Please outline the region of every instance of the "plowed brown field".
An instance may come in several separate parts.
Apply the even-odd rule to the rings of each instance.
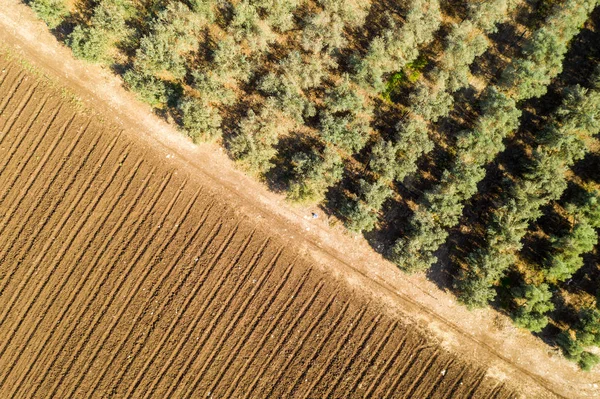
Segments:
[[[78,111],[54,89],[45,85],[15,62],[0,60],[0,351],[0,398],[201,398],[472,398],[509,398],[514,394],[503,384],[485,376],[485,371],[448,353],[416,327],[393,316],[380,305],[297,254],[295,248],[257,227],[200,184],[197,177],[170,167],[150,149],[144,149],[100,119]]]

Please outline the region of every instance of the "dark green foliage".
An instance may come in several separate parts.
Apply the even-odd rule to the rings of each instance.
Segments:
[[[526,284],[513,288],[512,292],[517,308],[513,311],[512,316],[517,326],[527,329],[533,332],[540,332],[548,323],[548,318],[545,314],[555,308],[551,301],[552,295],[547,284],[534,285]]]
[[[275,155],[277,151],[272,147],[276,144],[278,135],[282,133],[282,126],[275,105],[271,102],[267,102],[258,115],[254,111],[249,110],[247,116],[238,125],[239,130],[235,136],[229,141],[228,145],[229,149],[233,156],[243,167],[251,173],[259,176],[264,175],[267,171],[273,167],[271,160]]]
[[[600,363],[600,357],[587,350],[592,346],[600,347],[600,310],[592,308],[586,308],[581,310],[579,316],[579,320],[575,325],[572,330],[563,331],[558,337],[557,342],[560,347],[567,358],[577,362],[583,370],[588,371],[592,369],[596,364]]]
[[[505,193],[504,204],[494,211],[491,222],[487,229],[485,245],[471,253],[466,259],[468,268],[462,270],[455,285],[462,292],[459,298],[471,306],[485,306],[487,302],[474,303],[471,296],[473,284],[487,291],[483,298],[493,298],[493,286],[498,280],[515,261],[517,252],[522,248],[521,240],[527,231],[528,224],[541,216],[541,207],[559,198],[566,187],[566,172],[571,165],[585,154],[585,141],[600,131],[600,126],[597,122],[600,117],[600,93],[597,88],[589,91],[578,86],[567,90],[562,105],[555,114],[553,122],[542,132],[538,145],[533,154],[533,160],[528,169]]]
[[[321,112],[320,119],[320,135],[325,141],[335,145],[343,150],[351,153],[356,152],[363,148],[367,141],[370,129],[369,123],[372,116],[372,108],[367,102],[366,98],[362,97],[358,93],[353,87],[348,77],[345,77],[334,89],[329,91],[325,98],[326,108]]]
[[[267,20],[271,26],[281,32],[288,31],[294,27],[293,11],[298,7],[300,0],[255,0],[251,2],[258,8],[264,11],[267,15]]]
[[[414,92],[410,95],[409,100],[411,104],[412,111],[426,120],[436,122],[439,118],[447,116],[451,109],[453,103],[453,99],[447,88],[446,83],[448,79],[448,72],[440,72],[435,76],[433,76],[430,82],[419,81]]]
[[[301,39],[301,45],[305,51],[315,53],[327,53],[331,54],[346,45],[346,38],[343,30],[348,27],[355,28],[360,26],[364,23],[367,13],[367,7],[368,3],[360,2],[359,3],[348,0],[320,0],[319,2],[323,8],[321,12],[313,14],[306,20]]]
[[[361,178],[360,183],[360,196],[356,196],[349,198],[341,211],[346,219],[346,224],[347,228],[354,232],[371,231],[375,226],[379,217],[380,210],[384,202],[393,195],[393,191],[385,180],[376,180],[371,182]]]
[[[275,36],[267,24],[262,23],[257,8],[247,0],[243,0],[234,7],[234,16],[229,26],[230,32],[238,43],[245,43],[253,51],[257,51],[261,52],[267,50],[268,46],[275,38]]]
[[[193,81],[192,86],[200,95],[203,100],[208,103],[230,105],[234,103],[236,99],[236,96],[232,89],[225,86],[214,71],[201,72],[203,71],[195,71],[192,73]]]
[[[103,61],[103,58],[109,46],[107,35],[100,30],[94,29],[87,29],[77,26],[69,36],[67,43],[71,48],[75,56],[82,59],[93,62]]]
[[[292,165],[294,174],[288,193],[288,197],[291,201],[299,203],[317,203],[322,201],[328,188],[340,180],[342,176],[343,167],[341,158],[337,152],[330,147],[325,147],[323,152],[313,149],[309,152],[299,152],[295,154],[292,160]]]
[[[414,215],[411,219],[408,234],[397,241],[393,250],[393,261],[407,271],[423,271],[430,267],[437,259],[433,254],[445,241],[448,235],[448,230],[457,224],[462,213],[465,202],[477,192],[477,185],[485,175],[485,167],[503,148],[502,140],[518,126],[521,113],[516,107],[516,103],[491,86],[481,99],[481,108],[482,112],[473,129],[462,133],[457,142],[458,150],[453,167],[445,171],[440,182],[430,190],[424,194]]]
[[[448,72],[446,83],[448,91],[454,92],[464,87],[468,86],[468,78],[470,74],[470,66],[477,57],[484,53],[489,45],[487,37],[478,29],[474,23],[469,20],[466,20],[461,23],[454,25],[446,40],[444,55],[440,61],[438,66],[439,70]]]
[[[218,42],[213,54],[213,62],[209,69],[214,70],[220,81],[235,80],[246,82],[251,78],[251,67],[247,58],[242,52],[241,48],[232,37],[228,37],[219,42]]]
[[[31,0],[29,4],[39,17],[47,24],[50,29],[56,28],[69,14],[69,12],[63,0]]]
[[[176,2],[171,4],[166,8],[158,13],[151,26],[151,33],[141,38],[139,48],[136,53],[135,68],[143,74],[157,76],[165,73],[176,79],[180,79],[187,73],[186,59],[190,53],[196,49],[198,45],[197,32],[198,28],[197,14],[193,13],[188,7],[181,3]]]
[[[78,25],[68,37],[67,43],[72,49],[75,56],[93,62],[105,62],[109,63],[113,61],[113,54],[120,43],[124,43],[128,41],[134,33],[127,25],[127,20],[133,17],[135,13],[131,0],[103,0],[95,7],[93,15],[88,26]]]
[[[414,61],[407,64],[402,71],[394,73],[389,77],[382,95],[383,98],[392,101],[397,101],[399,95],[402,89],[405,89],[416,82],[421,76],[423,68],[425,68],[427,64],[427,59],[424,57],[419,57]]]
[[[417,171],[416,161],[422,154],[430,152],[433,148],[433,144],[428,137],[428,129],[423,120],[417,117],[413,117],[404,122],[397,125],[397,137],[395,142],[380,140],[372,147],[369,165],[373,173],[373,180],[362,179],[360,183],[360,190],[358,194],[350,197],[342,210],[348,228],[356,232],[373,230],[381,208],[386,199],[392,196],[393,192],[390,188],[394,180],[403,181],[405,177]]]
[[[564,206],[572,222],[571,229],[563,234],[551,236],[551,242],[552,250],[548,255],[544,263],[544,268],[545,278],[550,282],[564,281],[569,278],[584,265],[582,255],[593,250],[594,246],[598,243],[598,234],[596,230],[600,227],[600,193],[596,190],[592,191],[586,191],[585,197]]]
[[[479,28],[488,33],[496,32],[498,23],[503,21],[506,17],[510,9],[514,7],[515,3],[515,0],[477,0],[475,1],[469,1],[468,4],[469,19],[475,23]]]
[[[400,70],[407,64],[418,57],[418,47],[431,41],[441,22],[441,14],[439,1],[413,0],[408,7],[409,11],[406,17],[406,22],[399,28],[389,17],[388,28],[372,41],[366,55],[356,65],[355,79],[365,88],[381,93],[385,88],[385,74]]]
[[[278,63],[276,70],[267,74],[260,80],[259,87],[263,93],[273,98],[279,109],[292,118],[299,124],[303,123],[305,117],[310,117],[315,115],[316,111],[314,105],[305,97],[305,91],[319,86],[328,69],[336,66],[332,59],[326,56],[322,57],[312,58],[305,60],[299,52],[293,51],[284,59]]]
[[[167,103],[173,93],[167,83],[160,79],[150,75],[146,75],[139,71],[135,70],[129,70],[124,74],[123,78],[127,86],[138,95],[141,100],[155,107],[161,106]]]
[[[571,40],[579,31],[581,27],[597,4],[597,0],[569,0],[556,7],[542,27],[535,31],[523,48],[523,57],[516,60],[505,70],[502,76],[502,83],[512,91],[516,100],[522,100],[534,97],[538,97],[546,93],[548,84],[562,71],[562,61],[568,49],[568,45]]]
[[[178,105],[178,109],[181,113],[182,125],[184,131],[194,142],[207,141],[213,141],[221,136],[221,117],[216,109],[195,98],[187,97],[182,100]]]

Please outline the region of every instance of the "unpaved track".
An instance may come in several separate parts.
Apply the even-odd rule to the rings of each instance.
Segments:
[[[382,309],[379,302],[351,289],[345,280],[332,275],[230,207],[197,178],[167,164],[150,149],[143,149],[107,122],[77,110],[17,63],[0,60],[0,374],[0,398],[132,398],[269,398],[356,398],[371,397],[410,398],[510,398],[514,394],[506,385],[485,376],[485,371],[448,353],[420,329]]]

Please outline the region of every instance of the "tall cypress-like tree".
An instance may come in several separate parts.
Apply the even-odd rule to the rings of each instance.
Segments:
[[[484,306],[496,296],[494,286],[516,259],[516,254],[522,248],[521,240],[524,236],[530,223],[541,216],[541,207],[559,198],[566,187],[566,172],[573,163],[584,156],[587,150],[587,140],[600,131],[600,87],[595,79],[596,84],[591,91],[578,86],[567,89],[563,103],[554,115],[553,120],[540,134],[528,170],[522,175],[517,177],[513,185],[506,188],[502,203],[493,212],[491,221],[487,229],[483,246],[476,249],[465,258],[467,265],[460,273],[455,282],[461,301],[471,307]]]
[[[582,255],[591,251],[598,242],[598,228],[600,228],[600,192],[596,190],[586,190],[582,196],[565,205],[565,210],[570,221],[570,229],[550,236],[551,249],[543,263],[543,272],[547,280],[554,283],[567,280],[583,266],[583,260]]]

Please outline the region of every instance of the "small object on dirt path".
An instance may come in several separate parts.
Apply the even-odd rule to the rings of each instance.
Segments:
[[[312,218],[315,219],[319,218],[318,217],[318,214],[313,212],[312,214]]]

